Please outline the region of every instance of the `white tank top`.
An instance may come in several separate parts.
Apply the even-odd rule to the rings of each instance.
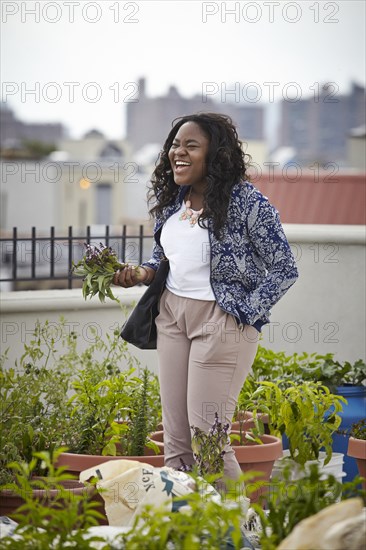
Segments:
[[[179,220],[179,216],[186,210],[184,200],[181,209],[170,217],[163,226],[160,239],[164,252],[170,263],[170,270],[167,278],[166,285],[169,291],[179,296],[202,300],[216,300],[210,284],[210,247],[208,229],[201,228],[197,223],[191,227],[189,220]]]

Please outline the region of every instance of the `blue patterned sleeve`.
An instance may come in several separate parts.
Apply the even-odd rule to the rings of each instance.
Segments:
[[[156,271],[158,268],[162,259],[165,257],[163,248],[161,246],[157,241],[156,236],[157,232],[157,228],[161,225],[158,221],[159,220],[155,220],[154,227],[154,244],[153,246],[151,258],[146,262],[142,263],[142,266],[145,266],[150,267]]]
[[[155,241],[154,244],[151,257],[148,261],[143,263],[142,266],[145,266],[153,268],[156,271],[158,268],[162,259],[164,256],[164,252],[162,247]]]
[[[256,189],[248,197],[245,214],[249,237],[256,253],[262,260],[267,270],[266,275],[258,287],[249,293],[245,298],[248,308],[252,313],[252,318],[247,320],[251,324],[264,315],[267,316],[270,310],[296,281],[299,275],[295,260],[281,224],[278,211],[273,207],[265,196]]]

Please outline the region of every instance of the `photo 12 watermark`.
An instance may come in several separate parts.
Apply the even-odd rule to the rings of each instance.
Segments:
[[[83,22],[94,25],[104,20],[118,24],[135,24],[140,22],[140,11],[142,3],[140,2],[118,0],[113,2],[103,0],[98,2],[80,1],[28,1],[2,1],[0,4],[2,25],[13,21],[25,24],[34,23],[46,23],[55,25],[60,22],[66,22],[71,24]]]
[[[340,344],[340,327],[338,323],[334,321],[315,321],[308,325],[297,321],[290,321],[283,323],[276,321],[272,321],[264,324],[261,330],[263,336],[269,344],[281,342],[289,344],[296,344],[302,341],[307,343],[312,342],[316,344],[322,343],[327,344]],[[202,324],[201,336],[203,344],[209,342],[212,337],[219,338],[223,344],[229,342],[236,344],[243,340],[249,342],[258,342],[260,338],[260,333],[253,326],[245,325],[242,331],[235,327],[229,328],[222,323],[208,321]]]
[[[201,11],[201,19],[203,23],[208,24],[211,22],[251,24],[262,22],[270,23],[283,22],[290,24],[295,24],[301,22],[305,17],[309,18],[314,23],[320,23],[335,24],[340,22],[340,2],[314,2],[308,1],[302,2],[254,1],[216,2],[202,2]]]
[[[337,96],[340,88],[336,82],[326,82],[326,84],[316,81],[305,87],[294,81],[282,83],[277,81],[270,81],[258,82],[252,81],[245,83],[238,81],[232,83],[212,81],[206,81],[201,83],[201,97],[203,103],[207,103],[210,97],[220,101],[220,103],[245,103],[254,104],[262,101],[266,103],[273,103],[280,99],[287,102],[296,103],[304,99],[312,100],[315,103],[339,103]]]
[[[305,177],[309,182],[309,175],[311,180],[315,183],[337,183],[340,181],[337,175],[339,171],[339,165],[335,162],[330,161],[322,163],[316,161],[303,165],[298,162],[292,160],[282,164],[276,161],[265,161],[262,165],[252,160],[248,163],[247,172],[250,177],[250,181],[254,184],[261,181],[265,181],[274,185],[284,182],[293,183],[302,182]]]
[[[62,323],[54,321],[48,321],[43,332],[43,338],[45,342],[61,343],[65,333],[69,336],[75,333],[79,334],[84,342],[91,344],[96,343],[99,339],[103,337],[103,330],[101,325],[93,321],[89,321],[85,323],[81,323],[77,321],[66,321]],[[33,337],[34,339],[35,327],[34,323],[30,325],[25,321],[17,322],[13,321],[3,321],[1,325],[1,340],[2,344],[6,344],[15,339],[23,344],[28,344]]]
[[[139,166],[135,161],[123,162],[103,163],[92,161],[83,163],[78,161],[64,161],[60,162],[52,161],[5,161],[1,163],[1,175],[3,184],[11,182],[15,176],[18,183],[26,184],[29,183],[46,183],[55,184],[61,182],[65,184],[72,184],[79,183],[82,189],[87,190],[93,184],[97,184],[104,181],[108,178],[108,182],[133,184],[141,182],[136,176],[139,171]]]
[[[54,104],[63,101],[71,104],[82,101],[91,104],[107,99],[115,103],[137,103],[139,100],[139,82],[128,82],[100,83],[96,81],[86,82],[70,81],[58,82],[54,81],[48,82],[43,82],[38,81],[30,82],[3,81],[1,85],[2,100],[6,103],[15,99],[19,99],[21,103],[42,103],[42,102]]]

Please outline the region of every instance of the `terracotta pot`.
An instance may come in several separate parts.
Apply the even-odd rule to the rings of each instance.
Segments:
[[[254,477],[250,484],[247,484],[247,488],[254,488],[254,490],[250,495],[251,502],[255,502],[259,500],[260,495],[264,493],[265,488],[256,488],[256,481],[269,481],[275,460],[281,457],[283,452],[281,439],[270,435],[264,435],[259,437],[263,444],[258,444],[250,441],[246,441],[245,445],[241,445],[239,441],[232,441],[232,448],[233,448],[240,467],[243,472],[247,472],[251,470],[262,472],[262,474]],[[240,436],[240,432],[236,431],[230,433]]]
[[[242,432],[249,431],[249,430],[254,427],[254,423],[252,419],[253,418],[252,413],[248,412],[239,412],[237,416],[238,420],[232,423],[232,431],[240,431],[240,424],[242,424]],[[159,448],[161,454],[164,454],[164,432],[162,428],[161,430],[154,432],[149,436],[156,444]]]
[[[232,430],[237,431],[235,430],[240,430],[240,421],[245,422],[241,430],[248,431],[252,429],[255,425],[253,419],[253,413],[250,411],[239,411],[236,415],[236,420],[232,424]],[[257,417],[263,422],[264,426],[264,433],[269,435],[268,422],[269,419],[268,414],[257,413]]]
[[[366,440],[362,440],[351,437],[349,439],[348,446],[347,455],[356,459],[357,464],[359,473],[363,478],[366,478],[366,444]],[[362,484],[364,490],[366,490],[366,479],[365,479]]]
[[[70,453],[61,453],[56,466],[66,466],[68,472],[78,476],[80,472],[95,466],[99,464],[107,462],[111,460],[134,460],[139,462],[143,462],[156,467],[160,467],[164,466],[164,455],[156,455],[152,449],[146,448],[146,452],[150,455],[140,456],[111,456],[89,455]]]
[[[24,499],[10,490],[4,490],[0,492],[0,516],[7,516],[13,519],[13,514],[20,506],[24,504]],[[48,491],[43,489],[36,489],[32,491],[32,498],[39,501],[45,505],[52,507],[52,503],[56,498],[59,492],[57,489],[52,489]],[[70,498],[74,495],[82,495],[85,491],[89,492],[92,498],[91,490],[78,481],[76,480],[66,480],[61,482],[61,485],[70,493]]]
[[[160,453],[162,455],[164,455],[164,432],[163,430],[159,430],[159,431],[154,432],[149,436],[151,440],[153,440],[155,444],[159,447]]]

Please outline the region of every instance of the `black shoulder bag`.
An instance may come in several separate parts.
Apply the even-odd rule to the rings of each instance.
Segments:
[[[123,326],[120,336],[126,341],[141,349],[156,349],[157,339],[157,333],[155,323],[155,319],[159,312],[159,301],[165,286],[166,279],[169,271],[169,262],[166,258],[161,261],[154,278],[126,321]]]

